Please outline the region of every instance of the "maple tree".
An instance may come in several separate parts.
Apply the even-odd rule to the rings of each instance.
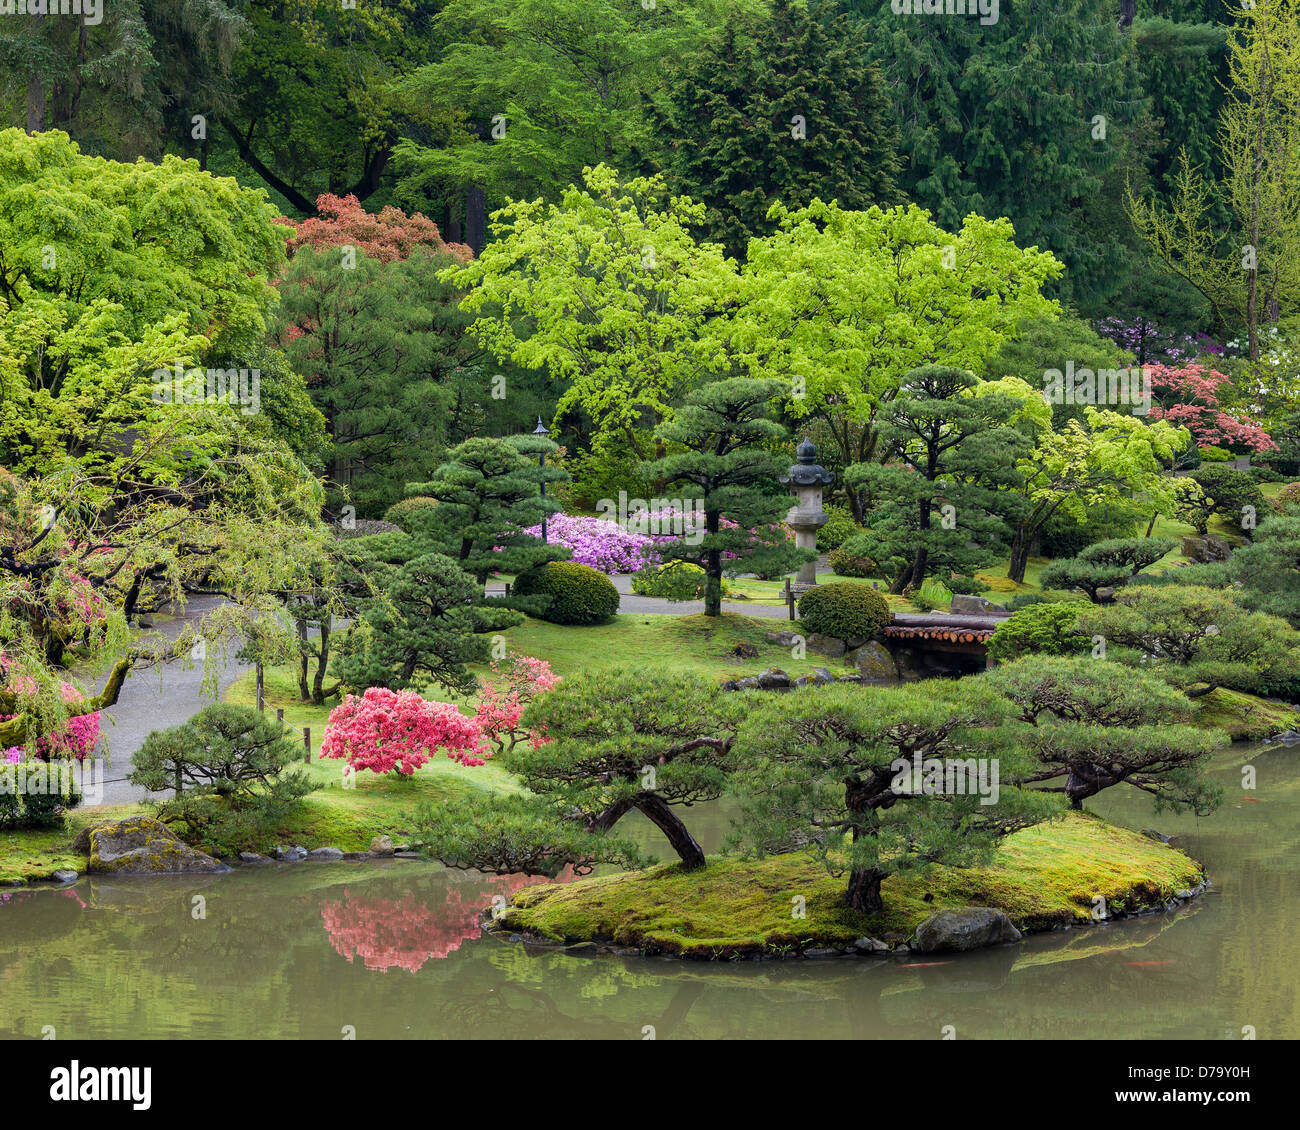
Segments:
[[[1274,450],[1277,446],[1259,421],[1244,414],[1232,414],[1220,407],[1221,394],[1232,382],[1230,377],[1214,368],[1194,363],[1182,366],[1152,365],[1144,367],[1151,383],[1153,397],[1150,418],[1185,427],[1190,431],[1199,447],[1220,446],[1245,449],[1255,453]]]

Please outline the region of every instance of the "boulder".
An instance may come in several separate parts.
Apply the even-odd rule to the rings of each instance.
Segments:
[[[1168,845],[1173,840],[1171,836],[1162,833],[1154,829],[1141,829],[1142,835]]]
[[[148,875],[183,873],[223,873],[231,870],[228,866],[184,843],[164,824],[153,818],[137,817],[118,822],[98,825],[87,829],[88,872],[97,874]]]
[[[376,855],[392,855],[395,851],[393,843],[389,836],[380,834],[372,838],[369,845],[369,851]]]
[[[70,883],[76,881],[78,874],[76,871],[68,869],[59,869],[52,873],[51,878],[60,883]]]
[[[802,638],[798,633],[791,631],[772,631],[766,633],[766,638],[768,642],[784,647],[792,647]]]
[[[950,604],[950,612],[958,614],[997,615],[1009,615],[1008,609],[1004,605],[997,604],[981,596],[969,594],[954,594]]]
[[[779,668],[769,667],[757,676],[758,686],[763,689],[785,689],[790,687],[791,679],[787,672]]]
[[[324,847],[313,849],[308,853],[307,858],[314,861],[339,861],[343,859],[344,855],[341,849],[333,847]]]
[[[281,846],[277,846],[275,850],[275,857],[281,861],[292,862],[296,862],[301,861],[307,858],[307,854],[306,849],[300,846],[291,847],[287,849]]]
[[[917,928],[914,948],[921,953],[947,952],[961,952],[1021,940],[1021,934],[1002,910],[985,907],[972,907],[959,910],[944,910],[931,915]]]
[[[837,658],[844,655],[847,649],[845,641],[817,633],[812,633],[807,638],[806,644],[807,648],[831,658]]]
[[[1201,536],[1182,537],[1181,552],[1189,561],[1200,563],[1223,561],[1227,559],[1231,552],[1231,546],[1222,538],[1217,535],[1209,534]]]
[[[845,654],[845,659],[847,664],[856,668],[864,680],[897,682],[899,677],[897,668],[891,653],[884,645],[876,641],[871,641]]]
[[[271,864],[273,861],[268,857],[259,853],[251,852],[240,852],[238,858],[241,863],[247,865],[264,865]]]
[[[818,667],[794,680],[794,686],[819,685],[825,685],[836,682],[836,678],[826,667]]]
[[[853,950],[860,954],[877,953],[883,953],[888,952],[889,946],[881,940],[864,936],[855,940],[852,944]]]

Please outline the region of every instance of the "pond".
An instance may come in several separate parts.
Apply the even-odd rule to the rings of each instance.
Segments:
[[[604,956],[585,958],[535,950],[478,935],[477,914],[522,881],[446,871],[436,865],[397,860],[366,864],[302,864],[238,871],[230,876],[135,880],[84,879],[67,888],[13,889],[0,893],[0,1038],[38,1038],[50,1027],[58,1039],[165,1038],[340,1038],[351,1030],[358,1039],[611,1038],[794,1038],[935,1039],[950,1025],[958,1038],[1240,1038],[1248,1025],[1262,1038],[1300,1038],[1300,940],[1293,910],[1300,898],[1300,747],[1238,747],[1218,759],[1213,774],[1226,787],[1225,805],[1210,818],[1153,816],[1148,799],[1114,788],[1091,806],[1115,822],[1177,834],[1184,849],[1206,864],[1214,887],[1181,912],[1028,938],[1024,944],[962,956],[901,959],[710,963]],[[717,807],[693,813],[692,825],[708,850],[720,843],[727,821]],[[1242,793],[1240,765],[1256,766],[1258,789]]]

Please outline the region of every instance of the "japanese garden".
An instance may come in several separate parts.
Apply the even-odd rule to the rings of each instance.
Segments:
[[[462,1038],[819,1038],[1220,1039],[1300,1037],[1300,854],[1300,4],[1295,0],[1079,0],[911,6],[888,0],[121,0],[38,8],[0,11],[0,1038],[87,1038]]]

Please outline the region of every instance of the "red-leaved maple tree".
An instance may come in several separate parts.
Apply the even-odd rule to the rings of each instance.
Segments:
[[[1153,400],[1150,419],[1165,419],[1171,424],[1188,428],[1199,447],[1217,446],[1244,449],[1254,453],[1275,449],[1276,445],[1258,421],[1244,414],[1232,414],[1219,407],[1222,387],[1231,383],[1231,378],[1218,370],[1197,364],[1175,367],[1156,364],[1145,366],[1151,382]]]

